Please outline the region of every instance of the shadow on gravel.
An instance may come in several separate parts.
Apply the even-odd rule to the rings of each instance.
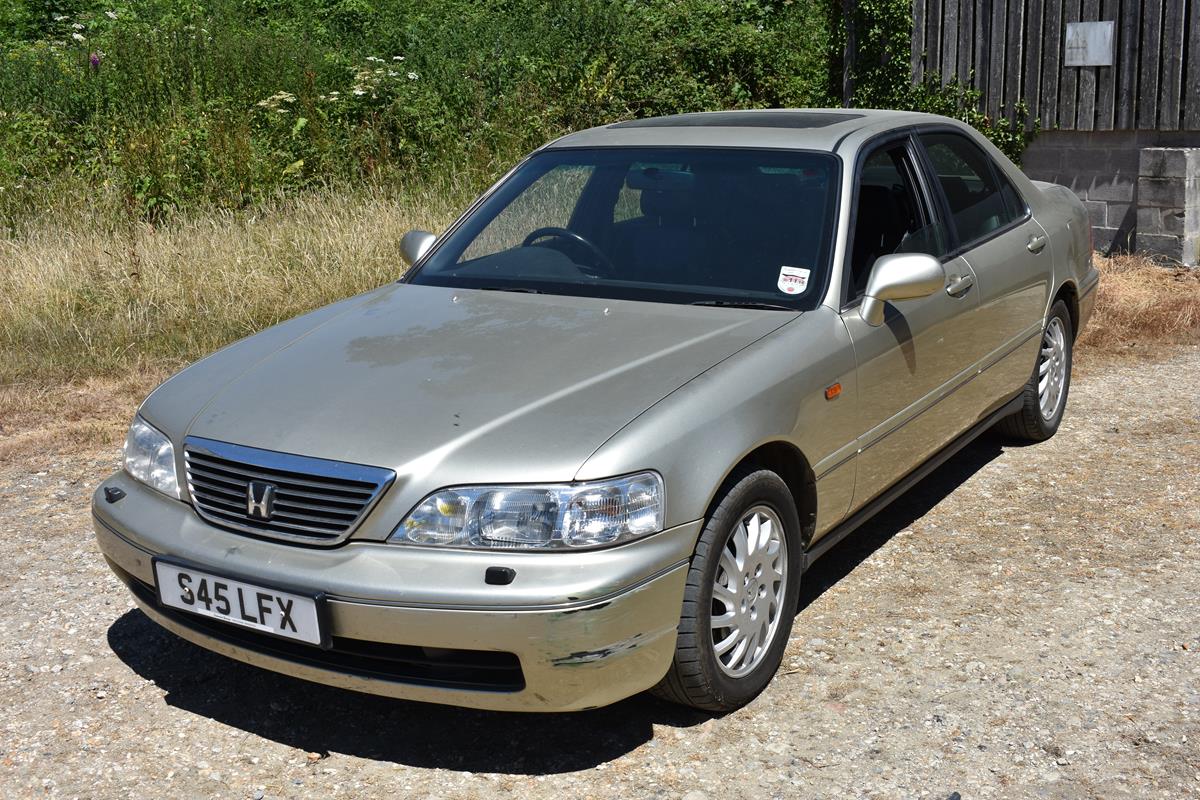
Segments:
[[[654,724],[688,728],[712,717],[642,695],[603,709],[571,714],[506,714],[408,702],[357,693],[291,678],[226,659],[168,633],[135,609],[116,620],[108,630],[108,641],[115,654],[137,674],[163,688],[169,705],[307,752],[339,753],[427,768],[524,774],[549,774],[587,769],[619,757],[652,740]],[[805,575],[800,601],[801,611],[901,530],[906,528],[1002,452],[999,440],[985,437],[966,448],[832,550]]]
[[[624,755],[653,739],[653,723],[683,728],[704,722],[711,716],[641,695],[602,709],[570,714],[507,714],[410,702],[373,696],[299,680],[233,661],[200,648],[167,632],[135,608],[117,619],[108,630],[108,642],[114,653],[130,668],[165,691],[167,704],[288,746],[324,755],[338,753],[420,767],[478,772],[549,774],[587,769]]]
[[[800,613],[899,532],[904,530],[924,515],[978,471],[1003,453],[1003,447],[1012,445],[993,433],[987,433],[974,441],[890,504],[817,561],[804,575],[799,600]],[[802,635],[803,631],[797,629],[793,635]]]

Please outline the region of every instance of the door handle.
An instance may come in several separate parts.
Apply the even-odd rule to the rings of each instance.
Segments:
[[[965,274],[960,276],[954,275],[951,276],[951,282],[946,287],[947,294],[954,296],[964,293],[972,287],[974,283],[973,277],[969,274]]]
[[[1040,253],[1045,247],[1047,243],[1047,237],[1044,235],[1031,235],[1027,244],[1028,251],[1035,254]]]

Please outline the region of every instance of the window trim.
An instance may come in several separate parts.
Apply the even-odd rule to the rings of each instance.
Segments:
[[[905,146],[916,183],[918,210],[931,220],[931,224],[943,224],[949,235],[954,237],[953,242],[957,242],[956,232],[945,225],[945,209],[938,201],[925,169],[923,148],[916,139],[916,128],[908,126],[884,131],[869,139],[858,148],[853,176],[847,193],[851,204],[846,236],[846,245],[841,266],[839,314],[860,306],[862,295],[849,298],[854,237],[858,222],[856,214],[862,174],[867,160],[882,148],[899,143]],[[946,262],[947,258],[941,257],[942,264]]]
[[[966,132],[949,125],[922,125],[914,128],[914,138],[921,154],[921,161],[946,220],[954,245],[940,260],[944,264],[1023,225],[1032,219],[1032,210],[1017,186],[1003,171],[995,159]],[[999,185],[1000,177],[1010,185],[1023,206],[1023,212],[1002,226],[970,241],[963,242],[960,235],[946,196],[922,138],[926,134],[948,134],[964,139],[981,153],[989,165],[993,180]],[[1010,206],[1000,190],[1001,197],[1006,209]]]

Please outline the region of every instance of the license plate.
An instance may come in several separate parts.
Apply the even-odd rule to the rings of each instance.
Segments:
[[[160,602],[165,606],[273,635],[321,646],[325,645],[318,598],[216,575],[184,565],[156,559],[154,569]]]

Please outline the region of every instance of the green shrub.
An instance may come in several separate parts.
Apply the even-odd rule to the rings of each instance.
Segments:
[[[0,105],[11,118],[1,123],[0,176],[13,187],[58,169],[89,182],[115,184],[132,216],[157,220],[177,209],[205,205],[240,207],[284,191],[366,178],[393,180],[416,171],[469,173],[482,186],[505,165],[548,139],[570,130],[630,117],[721,108],[827,104],[829,21],[821,0],[532,0],[401,0],[384,4],[350,0],[124,0],[112,7],[86,0],[56,1],[50,14],[40,2],[17,0],[6,13],[18,23],[0,33]],[[12,192],[0,196],[0,215],[9,220],[25,205]]]

